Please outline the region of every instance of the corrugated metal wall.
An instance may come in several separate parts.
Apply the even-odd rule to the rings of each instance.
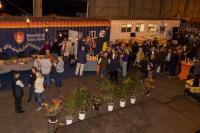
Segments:
[[[144,19],[154,18],[158,19],[160,18],[171,19],[175,19],[186,18],[194,20],[200,20],[200,0],[90,0],[90,5],[89,16],[92,17],[96,17],[117,18],[146,18]]]

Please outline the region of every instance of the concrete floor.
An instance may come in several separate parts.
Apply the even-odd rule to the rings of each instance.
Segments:
[[[184,82],[180,81],[177,79],[168,79],[164,76],[155,79],[156,88],[153,91],[151,96],[141,103],[136,104],[122,110],[117,111],[82,121],[61,129],[59,132],[66,133],[98,133],[102,132],[109,133],[193,133],[197,130],[200,130],[200,104],[191,98],[183,96]],[[25,96],[23,100],[23,106],[26,111],[24,114],[16,114],[14,111],[13,99],[11,95],[11,90],[6,90],[0,91],[0,133],[48,133],[48,126],[47,119],[43,116],[42,112],[36,112],[35,109],[37,105],[34,101],[27,103],[26,101],[28,93],[27,88],[25,91]],[[67,93],[71,90],[77,87],[83,86],[87,87],[92,90],[96,90],[95,79],[95,75],[90,75],[83,78],[71,78],[64,81],[62,88],[58,88],[52,87],[50,90],[46,91],[46,99],[59,96],[60,94]],[[64,123],[64,117],[59,121]]]

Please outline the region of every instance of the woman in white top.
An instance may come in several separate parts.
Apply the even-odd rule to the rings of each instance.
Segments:
[[[37,99],[38,105],[39,107],[35,110],[38,111],[42,110],[42,106],[41,108],[43,101],[44,103],[44,84],[43,86],[44,82],[44,78],[40,72],[37,72],[36,74],[36,78],[34,86],[35,87],[35,91]]]
[[[58,58],[58,62],[54,64],[54,65],[56,69],[56,80],[55,78],[56,82],[56,87],[61,87],[62,85],[62,75],[64,72],[64,62],[62,56],[59,56]]]

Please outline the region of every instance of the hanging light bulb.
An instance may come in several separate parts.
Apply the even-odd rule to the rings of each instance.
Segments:
[[[30,21],[30,20],[27,16],[26,21],[28,24]]]
[[[45,32],[48,32],[48,28],[45,28]]]
[[[62,37],[62,33],[59,33],[59,36]]]
[[[0,0],[0,8],[2,8],[2,2]]]

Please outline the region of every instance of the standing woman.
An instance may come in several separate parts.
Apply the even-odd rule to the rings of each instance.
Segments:
[[[78,76],[78,73],[81,77],[83,74],[84,65],[87,63],[86,55],[87,51],[86,46],[84,41],[80,40],[78,46],[77,60],[77,64],[75,72],[75,76]]]
[[[56,87],[61,87],[62,85],[62,75],[64,71],[64,62],[62,56],[59,56],[58,58],[58,62],[54,64],[54,65],[56,69]]]
[[[35,67],[34,66],[31,70],[31,74],[29,76],[29,99],[26,101],[29,102],[32,100],[32,95],[34,91],[34,84],[36,79],[36,75],[37,71]]]
[[[125,48],[123,53],[122,60],[122,65],[123,73],[123,77],[126,77],[127,75],[127,66],[129,59],[129,49],[127,48]]]
[[[23,91],[24,85],[20,78],[20,76],[19,72],[16,72],[14,76],[15,78],[15,95],[14,93],[15,101],[15,109],[17,113],[23,113],[26,112],[22,109],[21,104],[22,106],[22,97],[24,93]]]
[[[136,55],[136,59],[134,65],[136,67],[138,67],[140,64],[141,60],[145,59],[144,58],[144,53],[142,47],[140,47],[139,50]]]
[[[40,72],[37,72],[36,74],[36,78],[34,86],[35,88],[36,98],[37,96],[38,108],[35,110],[38,111],[42,110],[42,104],[44,101],[44,87],[43,82],[44,84],[44,78]]]

